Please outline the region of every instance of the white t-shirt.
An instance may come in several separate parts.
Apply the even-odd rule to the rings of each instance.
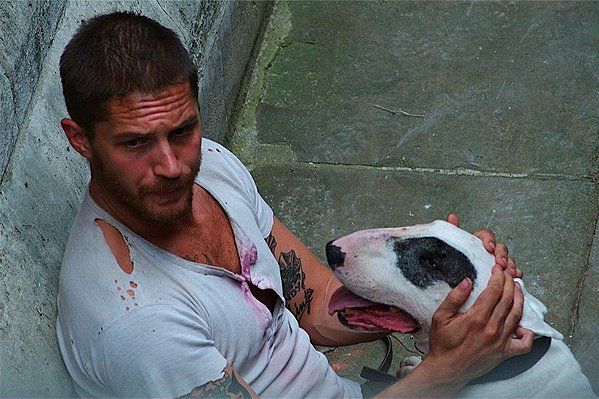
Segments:
[[[87,191],[70,233],[60,274],[58,306],[57,335],[61,353],[79,394],[86,397],[175,397],[189,393],[194,388],[222,377],[224,368],[228,362],[261,397],[362,397],[358,383],[339,377],[329,366],[326,358],[311,345],[308,336],[284,305],[279,267],[264,239],[270,233],[273,222],[272,211],[258,193],[250,174],[235,156],[219,144],[203,138],[202,143],[202,166],[195,181],[216,199],[227,213],[234,233],[242,267],[242,276],[223,269],[189,261],[158,248],[135,234],[97,205]],[[119,230],[129,247],[133,270],[130,275],[120,268],[95,219],[101,219]],[[248,281],[261,289],[273,289],[279,298],[272,315],[266,306],[252,296]]]

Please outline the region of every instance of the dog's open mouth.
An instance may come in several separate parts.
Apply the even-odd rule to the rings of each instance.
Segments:
[[[352,328],[366,330],[370,331],[382,329],[402,333],[412,333],[418,331],[421,326],[410,314],[400,308],[384,304],[375,303],[356,295],[344,287],[340,287],[332,294],[329,306],[329,315],[333,315],[337,311],[339,319],[343,324]]]

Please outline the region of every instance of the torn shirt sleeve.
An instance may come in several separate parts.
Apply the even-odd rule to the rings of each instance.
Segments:
[[[103,358],[104,372],[106,380],[115,397],[177,397],[190,392],[195,388],[222,377],[227,361],[216,348],[210,336],[207,324],[198,314],[190,310],[178,309],[165,304],[148,306],[126,314],[115,321],[104,333],[100,341],[100,354]]]

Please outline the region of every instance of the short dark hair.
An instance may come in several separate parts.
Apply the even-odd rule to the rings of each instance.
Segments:
[[[198,84],[197,71],[188,53],[176,33],[147,17],[130,12],[117,12],[96,16],[82,23],[63,51],[60,61],[60,72],[66,106],[71,118],[83,128],[89,137],[93,137],[94,124],[107,118],[106,102],[115,96],[125,96],[135,92],[148,93],[156,93],[167,86],[189,80],[192,93],[197,102]]]

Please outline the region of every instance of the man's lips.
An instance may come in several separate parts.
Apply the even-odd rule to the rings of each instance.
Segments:
[[[183,190],[183,188],[179,187],[177,188],[173,188],[161,190],[154,191],[150,192],[150,195],[154,196],[166,202],[175,200],[179,198]]]

